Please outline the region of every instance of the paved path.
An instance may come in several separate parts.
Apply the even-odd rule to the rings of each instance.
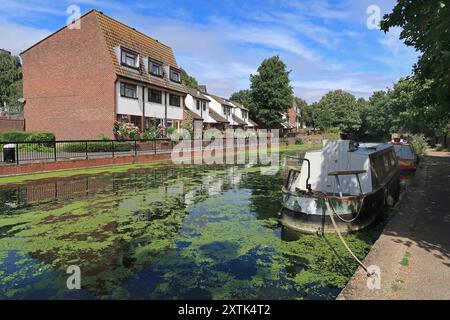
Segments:
[[[367,266],[376,265],[380,267],[381,273],[381,289],[369,290],[367,286],[367,278],[360,267],[337,299],[450,299],[450,153],[430,151],[425,159],[421,164],[413,183],[407,191],[398,209],[364,261]]]

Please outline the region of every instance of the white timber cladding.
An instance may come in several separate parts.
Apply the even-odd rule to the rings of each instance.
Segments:
[[[215,111],[217,113],[228,120],[229,122],[231,117],[227,115],[224,114],[222,104],[220,103],[212,97],[208,95],[207,96],[210,100],[209,107]]]
[[[161,88],[142,86],[144,85],[128,80],[122,79],[116,82],[116,96],[117,104],[116,102],[117,114],[142,116],[143,114],[144,99],[145,101],[145,117],[165,119],[166,115],[166,98],[167,100],[167,119],[179,120],[183,120],[183,95],[178,93],[165,91],[165,90]],[[121,96],[121,83],[131,84],[137,87],[137,98],[135,99]],[[149,102],[149,89],[157,90],[162,92],[162,99],[161,103]],[[181,104],[180,106],[171,106],[169,102],[170,99],[169,94],[179,95]]]
[[[196,98],[189,94],[188,93],[185,99],[185,104],[188,109],[194,112],[200,116],[201,116],[204,121],[205,122],[211,122],[211,121],[209,121],[210,117],[209,116],[209,102],[201,99]],[[200,109],[197,109],[197,101],[199,101],[200,105]],[[207,109],[203,109],[204,103],[206,108]],[[211,118],[212,122],[213,122],[216,122],[212,119]]]
[[[310,160],[311,165],[310,170],[310,176],[309,183],[311,184],[312,190],[333,193],[338,193],[339,191],[336,180],[334,176],[328,176],[328,173],[334,171],[357,170],[367,171],[359,175],[363,194],[368,193],[372,191],[372,180],[370,166],[370,160],[369,155],[362,154],[355,152],[349,152],[349,141],[339,140],[335,141],[329,140],[325,140],[323,144],[323,149],[319,151],[306,152],[305,158]],[[339,176],[341,191],[345,194],[356,195],[360,194],[358,183],[355,175],[348,175],[344,176]],[[292,189],[297,188],[301,190],[306,190],[306,182],[308,174],[308,167],[306,161],[302,165],[301,174],[293,184]]]

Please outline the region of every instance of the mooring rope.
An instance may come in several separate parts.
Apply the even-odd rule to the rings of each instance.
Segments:
[[[330,207],[332,208],[332,210],[340,220],[346,223],[350,223],[356,220],[360,214],[361,213],[364,201],[365,196],[361,198],[361,205],[360,205],[357,213],[353,218],[348,220],[341,217],[336,211],[334,207],[331,202],[331,200],[326,194],[325,196],[326,198]]]
[[[344,245],[348,251],[355,260],[365,271],[367,276],[370,277],[375,274],[374,273],[370,273],[368,269],[364,264],[363,262],[359,260],[357,256],[354,254],[345,241],[341,233],[338,228],[333,216],[335,214],[339,217],[330,203],[330,198],[326,197],[328,203],[330,204],[332,213],[331,212],[330,216],[333,226],[341,241]]]

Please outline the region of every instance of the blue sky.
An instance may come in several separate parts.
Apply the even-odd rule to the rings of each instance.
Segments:
[[[295,94],[310,102],[319,100],[321,96],[330,90],[343,89],[359,97],[368,97],[375,90],[384,89],[403,76],[409,75],[417,56],[416,52],[398,40],[399,30],[394,30],[387,34],[367,27],[368,14],[367,9],[371,4],[381,8],[381,14],[390,12],[396,0],[357,0],[351,1],[301,0],[281,1],[211,0],[123,1],[89,0],[73,1],[29,0],[25,1],[1,0],[0,13],[0,47],[18,53],[65,25],[68,15],[65,11],[69,5],[79,5],[83,14],[94,7],[170,46],[174,49],[178,64],[184,68],[201,83],[207,85],[209,91],[227,97],[235,91],[249,87],[249,74],[254,73],[263,59],[278,54],[292,71],[290,76]]]

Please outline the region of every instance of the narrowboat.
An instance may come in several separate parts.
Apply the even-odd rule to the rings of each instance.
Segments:
[[[400,192],[400,170],[393,146],[388,144],[361,144],[348,140],[324,140],[322,150],[307,152],[304,158],[297,158],[302,164],[301,170],[290,168],[286,184],[282,189],[282,204],[281,221],[284,226],[304,233],[322,233],[343,232],[351,232],[363,229],[373,224],[382,214],[386,205],[392,205],[398,200]]]
[[[401,171],[416,171],[418,162],[418,158],[414,151],[413,147],[410,144],[402,142],[397,142],[393,141],[389,143],[389,144],[393,145],[395,150],[396,155],[399,161],[399,166]]]

